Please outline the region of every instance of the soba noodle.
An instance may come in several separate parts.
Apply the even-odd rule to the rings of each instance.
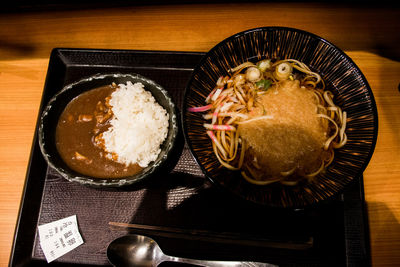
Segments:
[[[204,119],[208,121],[204,125],[206,132],[211,139],[214,152],[221,165],[231,170],[240,171],[244,179],[253,184],[264,185],[279,182],[285,185],[296,185],[300,180],[312,181],[332,163],[334,156],[334,150],[346,144],[347,138],[345,131],[347,116],[333,101],[333,93],[325,89],[325,83],[319,74],[310,70],[307,65],[297,60],[289,59],[275,61],[267,59],[256,63],[246,62],[229,70],[230,75],[218,79],[215,87],[205,100],[206,106],[188,108],[193,112],[205,112]]]

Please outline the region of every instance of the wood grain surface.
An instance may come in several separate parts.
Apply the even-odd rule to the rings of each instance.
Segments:
[[[317,4],[308,2],[306,4],[294,3],[219,4],[149,5],[114,7],[69,8],[63,11],[53,8],[40,11],[6,12],[0,14],[0,267],[8,264],[30,151],[51,50],[56,47],[188,51],[206,52],[223,39],[237,32],[261,26],[286,26],[305,30],[316,34],[330,41],[346,52],[360,68],[371,86],[377,103],[379,120],[378,142],[372,159],[364,175],[365,193],[368,211],[372,260],[373,266],[400,266],[400,87],[400,9],[395,6],[370,6]]]

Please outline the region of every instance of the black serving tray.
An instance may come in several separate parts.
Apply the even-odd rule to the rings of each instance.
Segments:
[[[35,133],[9,266],[43,266],[47,264],[38,241],[37,226],[76,214],[80,231],[85,243],[50,264],[58,266],[109,266],[106,254],[107,245],[114,239],[128,233],[140,233],[149,235],[156,239],[165,253],[172,255],[205,259],[262,261],[283,266],[370,266],[368,226],[364,200],[363,181],[362,176],[347,190],[337,198],[306,209],[294,210],[271,209],[244,202],[218,190],[206,179],[180,135],[174,163],[170,170],[160,173],[149,181],[126,188],[112,189],[96,189],[69,182],[48,167],[41,154]],[[69,49],[56,48],[51,55],[40,111],[53,95],[65,85],[90,75],[110,72],[137,73],[154,80],[167,90],[179,108],[182,104],[185,86],[194,68],[204,54],[186,52]],[[107,225],[110,221],[137,224],[156,229],[173,228],[172,232],[148,230],[117,230]]]

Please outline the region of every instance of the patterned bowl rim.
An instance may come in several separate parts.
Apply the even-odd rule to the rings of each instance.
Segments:
[[[338,51],[350,64],[355,71],[357,76],[361,77],[362,83],[364,83],[369,95],[371,103],[371,109],[374,120],[373,125],[373,137],[369,152],[362,165],[358,170],[358,173],[354,176],[352,180],[335,193],[323,200],[312,203],[306,206],[314,206],[320,204],[320,203],[334,198],[341,193],[348,187],[355,182],[356,178],[361,176],[368,165],[374,152],[376,145],[378,133],[378,115],[376,103],[373,93],[367,80],[359,68],[351,58],[341,49],[329,41],[313,33],[303,30],[289,27],[277,26],[267,26],[263,27],[259,27],[246,30],[236,33],[224,39],[218,43],[206,53],[195,67],[188,81],[185,89],[183,102],[182,105],[181,118],[183,131],[185,140],[193,157],[198,165],[199,165],[203,173],[211,182],[224,190],[231,193],[240,198],[248,201],[244,196],[237,194],[213,179],[213,177],[207,172],[196,153],[195,153],[188,133],[186,120],[187,106],[187,101],[190,88],[196,74],[209,57],[219,48],[225,44],[225,43],[245,35],[251,34],[255,32],[280,31],[294,32],[302,34],[324,43]],[[273,208],[278,208],[281,206],[275,206],[264,203],[249,201],[255,204],[259,204]],[[298,206],[294,205],[287,207],[293,209],[306,207],[304,205]]]
[[[39,146],[43,156],[49,166],[56,170],[62,177],[71,182],[75,182],[92,187],[119,187],[131,185],[139,182],[154,174],[172,155],[173,150],[175,146],[178,133],[178,113],[175,105],[168,93],[161,85],[150,79],[139,74],[133,73],[127,73],[112,72],[108,73],[100,73],[82,78],[66,85],[52,97],[44,108],[39,121],[38,136]],[[77,86],[99,80],[103,80],[108,78],[127,78],[131,81],[146,83],[160,92],[171,112],[167,111],[169,115],[170,129],[168,132],[165,142],[170,138],[170,143],[165,143],[165,148],[161,151],[156,160],[152,162],[142,171],[136,174],[129,176],[117,178],[96,178],[81,174],[62,167],[56,164],[47,150],[45,131],[46,123],[44,123],[52,109],[58,98],[62,97],[65,92],[72,90]],[[151,92],[151,90],[145,88],[146,90]],[[93,89],[96,87],[88,87]]]

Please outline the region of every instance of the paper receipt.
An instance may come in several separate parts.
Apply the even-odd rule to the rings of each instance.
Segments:
[[[82,238],[79,232],[78,227],[76,215],[72,216],[42,225],[38,226],[38,230],[40,242],[41,247],[48,263],[58,258],[79,246],[84,243]]]

